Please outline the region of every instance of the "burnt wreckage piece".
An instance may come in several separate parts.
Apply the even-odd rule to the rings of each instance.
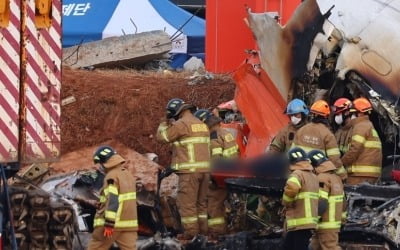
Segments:
[[[373,185],[365,183],[355,186],[345,186],[345,190],[347,202],[347,211],[348,215],[346,223],[343,226],[340,235],[341,245],[347,247],[354,247],[359,243],[378,249],[400,249],[400,186],[396,185],[390,185],[386,186],[380,185]],[[281,200],[286,179],[272,178],[233,178],[225,180],[230,193],[239,194],[252,194],[265,195],[272,199]],[[262,236],[260,240],[266,243],[270,242],[278,247],[279,245],[275,239],[277,230],[268,232],[272,234]],[[249,211],[245,211],[248,220],[253,219],[249,215]],[[268,223],[262,224],[260,221],[259,225],[270,226]],[[255,237],[255,234],[247,237]]]
[[[347,209],[348,213],[347,223],[343,226],[341,233],[341,239],[346,240],[350,240],[355,241],[381,243],[386,242],[394,249],[398,249],[400,241],[400,186],[396,185],[385,186],[373,185],[365,183],[355,186],[346,186],[345,189],[348,207]]]

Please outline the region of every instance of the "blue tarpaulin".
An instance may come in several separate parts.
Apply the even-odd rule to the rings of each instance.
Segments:
[[[205,36],[205,20],[196,16],[192,18],[192,14],[180,8],[168,0],[63,0],[63,47],[68,47],[113,36],[118,36],[156,30],[163,30],[169,34],[173,41],[173,46],[172,53],[195,54],[200,54],[204,53]],[[177,31],[183,26],[181,32]]]

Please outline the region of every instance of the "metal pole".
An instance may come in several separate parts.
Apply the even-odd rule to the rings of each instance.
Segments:
[[[188,24],[186,23],[189,23],[191,19],[193,19],[198,12],[203,8],[201,7],[197,9],[187,21],[185,21],[173,35],[171,35],[170,39],[173,41],[175,39],[182,33],[181,30]],[[181,32],[181,33],[177,35],[178,32]]]

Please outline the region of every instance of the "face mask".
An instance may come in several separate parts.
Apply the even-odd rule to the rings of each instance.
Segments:
[[[353,120],[354,119],[358,117],[354,114],[351,115],[351,120]]]
[[[291,116],[291,121],[293,125],[296,125],[300,123],[302,119],[300,118],[294,117],[296,116]]]
[[[336,124],[341,125],[343,122],[343,115],[341,114],[337,115],[336,115],[334,119],[336,123]]]

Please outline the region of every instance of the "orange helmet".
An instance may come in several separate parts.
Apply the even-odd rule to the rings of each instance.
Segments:
[[[340,98],[336,100],[334,104],[334,113],[337,114],[338,114],[350,109],[352,107],[352,103],[349,99],[345,98]]]
[[[354,109],[359,112],[363,113],[365,112],[372,111],[372,106],[368,99],[364,98],[365,97],[362,97],[358,98],[353,101]]]
[[[330,113],[330,109],[328,103],[326,101],[322,100],[318,100],[312,105],[310,110],[312,114],[313,113],[324,117],[328,117]]]

